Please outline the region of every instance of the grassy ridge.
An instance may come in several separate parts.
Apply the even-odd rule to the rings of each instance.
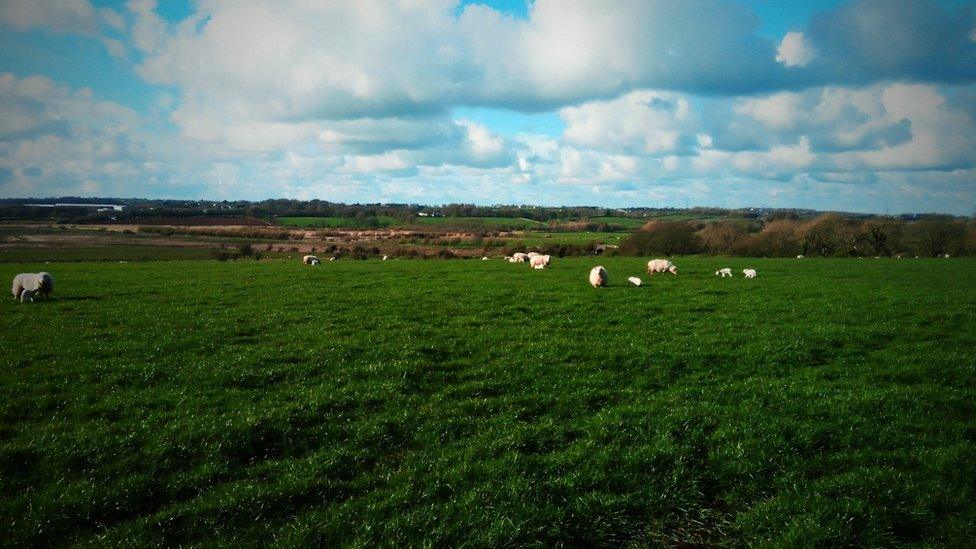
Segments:
[[[556,260],[546,272],[497,261],[346,261],[306,269],[294,262],[180,262],[57,265],[55,299],[30,305],[0,301],[0,532],[8,543],[188,544],[202,542],[312,544],[406,542],[501,544],[733,543],[888,545],[921,542],[956,546],[976,537],[976,351],[976,262],[969,260],[760,260],[699,258],[679,260],[680,276],[656,276],[643,288],[626,286],[626,276],[643,275],[641,259],[601,258],[611,275],[611,288],[592,290],[584,280],[595,259]],[[711,273],[721,266],[758,268],[759,279],[717,279]],[[1,275],[44,266],[0,266]]]

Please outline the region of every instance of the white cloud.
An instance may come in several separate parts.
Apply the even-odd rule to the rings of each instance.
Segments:
[[[816,56],[811,45],[805,40],[802,32],[790,31],[783,38],[777,50],[777,55],[775,59],[788,67],[804,67]]]
[[[560,115],[567,127],[562,137],[569,143],[578,146],[596,149],[651,155],[679,153],[688,149],[696,140],[695,134],[699,123],[687,97],[674,93],[651,91],[635,91],[611,101],[590,102],[578,107],[569,107],[561,110]]]

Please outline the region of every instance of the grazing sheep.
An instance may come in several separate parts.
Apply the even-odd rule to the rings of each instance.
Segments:
[[[552,256],[546,255],[537,255],[530,258],[530,264],[533,269],[543,269],[549,265]]]
[[[383,255],[382,260],[385,261],[389,258],[388,257],[387,255]]]
[[[34,300],[35,291],[33,290],[24,289],[21,293],[20,298],[20,303],[29,302],[33,302]]]
[[[516,263],[523,263],[527,260],[529,256],[527,254],[523,253],[516,253],[512,256],[514,261],[511,262]]]
[[[801,254],[796,256],[797,259],[801,259],[804,258],[804,255]]]
[[[754,269],[743,269],[743,273],[746,279],[747,278],[755,278],[757,275],[757,271]]]
[[[642,281],[640,278],[636,277],[629,277],[628,280],[631,283],[635,286],[639,286],[638,287],[642,285]]]
[[[608,272],[601,266],[596,266],[589,272],[589,283],[595,288],[609,285],[608,284]]]
[[[727,277],[733,277],[731,268],[723,268],[715,272],[715,275],[722,277],[722,278]]]
[[[482,261],[485,261],[489,259],[487,256],[483,256],[482,259]]]
[[[660,259],[655,259],[648,262],[647,267],[647,274],[652,275],[659,272],[669,272],[675,275],[677,274],[677,269],[675,265],[668,260]]]
[[[541,256],[542,254],[538,252],[532,251],[533,252],[529,252],[526,254],[529,259],[533,258],[531,257]]]
[[[339,258],[335,256],[334,256],[329,259],[330,262],[335,261],[337,261]]]
[[[305,255],[302,259],[302,263],[306,265],[311,265],[316,264],[312,262],[314,261],[315,262],[319,261],[317,257],[313,255]]]
[[[20,299],[21,295],[24,291],[29,291],[33,294],[37,292],[42,288],[43,280],[42,276],[48,273],[22,273],[15,276],[12,283],[12,293],[15,300]],[[47,275],[49,279],[50,281],[50,275]]]

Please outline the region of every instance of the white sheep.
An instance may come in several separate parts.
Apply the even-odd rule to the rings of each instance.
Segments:
[[[596,266],[589,272],[589,283],[595,288],[600,287],[604,287],[608,285],[608,272],[601,266]]]
[[[490,259],[486,256],[483,256],[482,259],[482,261],[485,261]]]
[[[804,255],[801,254],[796,256],[797,259],[801,259],[804,258]]]
[[[542,255],[542,254],[538,252],[532,251],[533,252],[529,252],[526,254],[528,258],[530,258]]]
[[[642,281],[640,278],[636,277],[629,277],[627,280],[635,286],[639,286],[638,287],[642,285]]]
[[[318,261],[318,258],[314,255],[305,255],[302,259],[302,263],[306,265],[311,265],[316,264],[312,262],[314,261]]]
[[[389,258],[388,257],[387,255],[383,255],[382,260],[385,261]]]
[[[530,264],[533,269],[543,269],[549,265],[551,259],[551,255],[537,255],[530,258]]]
[[[660,259],[655,259],[648,262],[647,267],[647,274],[652,275],[659,272],[669,272],[675,275],[677,274],[677,269],[675,265],[668,260]]]
[[[529,256],[527,254],[523,253],[517,253],[513,254],[513,263],[523,263],[527,260]]]
[[[743,273],[746,279],[747,278],[755,278],[757,275],[757,271],[754,269],[743,269]]]
[[[29,302],[33,302],[34,300],[35,290],[24,289],[21,293],[20,298],[20,303]]]
[[[722,278],[727,277],[733,277],[731,268],[723,268],[715,272],[715,275],[722,277]]]
[[[12,282],[12,293],[15,300],[21,298],[21,294],[25,291],[31,291],[31,298],[35,294],[49,295],[53,288],[53,280],[49,274],[43,273],[22,273],[15,276]]]

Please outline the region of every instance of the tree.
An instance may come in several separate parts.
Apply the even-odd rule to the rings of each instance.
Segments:
[[[965,246],[966,228],[962,223],[943,217],[930,217],[918,221],[911,225],[911,239],[916,247],[916,251],[922,254],[930,256],[939,256],[947,253],[959,255]]]
[[[636,232],[631,235],[621,243],[620,248],[621,253],[632,255],[662,254],[667,256],[691,254],[697,252],[700,248],[699,241],[694,229],[687,222],[660,222],[648,223],[643,229]]]
[[[711,253],[730,254],[738,241],[747,235],[745,229],[738,223],[727,221],[721,221],[706,225],[698,234],[704,249]]]

